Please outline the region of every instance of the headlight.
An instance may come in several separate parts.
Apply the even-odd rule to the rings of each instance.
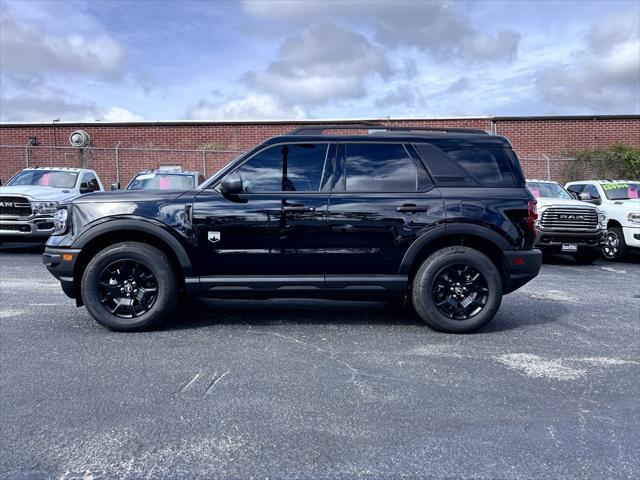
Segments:
[[[68,221],[68,210],[65,208],[59,208],[56,212],[53,218],[54,230],[53,235],[61,235],[67,232],[69,226]]]
[[[628,214],[627,219],[629,223],[640,225],[640,213],[633,213],[633,212]]]
[[[602,211],[598,211],[598,219],[599,223],[602,228],[606,228],[607,223],[606,220],[606,216]]]
[[[35,214],[47,214],[56,213],[58,206],[58,201],[35,201],[31,203],[31,207]]]

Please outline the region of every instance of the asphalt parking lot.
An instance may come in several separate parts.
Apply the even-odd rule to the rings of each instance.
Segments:
[[[160,331],[133,334],[113,333],[97,325],[83,308],[77,309],[42,266],[39,254],[20,251],[0,251],[1,442],[0,477],[13,479],[194,478],[639,478],[638,436],[640,431],[640,262],[605,263],[581,267],[561,258],[545,264],[538,279],[505,298],[496,319],[479,334],[443,335],[420,325],[410,313],[388,304],[294,300],[261,302],[201,300],[177,313],[174,320]]]

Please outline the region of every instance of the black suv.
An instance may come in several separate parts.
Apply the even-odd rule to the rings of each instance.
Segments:
[[[56,214],[56,231],[47,243],[43,261],[51,273],[60,280],[63,290],[99,322],[113,330],[140,330],[170,316],[182,293],[213,297],[304,297],[346,299],[410,299],[420,317],[432,328],[447,332],[469,332],[486,324],[497,313],[503,295],[520,287],[538,275],[542,253],[534,249],[536,205],[508,139],[479,130],[402,128],[370,125],[302,127],[286,135],[272,138],[229,164],[196,189],[181,192],[156,190],[126,191],[85,195],[62,207]]]

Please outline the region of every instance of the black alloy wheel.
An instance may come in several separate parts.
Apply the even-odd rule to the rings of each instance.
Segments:
[[[469,265],[459,264],[445,266],[434,278],[432,292],[433,299],[439,311],[448,317],[455,320],[467,320],[479,314],[485,306],[489,297],[489,291],[487,281],[481,273]]]
[[[140,262],[132,259],[116,260],[103,269],[99,277],[99,300],[103,307],[111,314],[124,319],[131,319],[147,313],[152,307],[158,295],[158,281],[150,269]]]
[[[123,242],[107,246],[98,252],[91,258],[82,274],[81,285],[81,296],[87,310],[96,321],[113,330],[120,331],[133,331],[147,329],[162,322],[170,317],[175,308],[179,294],[179,284],[180,280],[167,255],[157,247],[139,242]]]

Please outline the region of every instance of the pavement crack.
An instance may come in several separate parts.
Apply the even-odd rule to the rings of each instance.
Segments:
[[[202,372],[203,371],[200,371],[188,382],[180,389],[180,392],[182,392],[186,391],[188,387],[189,387],[196,382],[199,377],[201,376]]]
[[[218,378],[217,373],[217,372],[211,377],[209,386],[205,392],[205,396],[209,394],[210,391],[214,388],[216,384],[220,382],[224,377],[230,373],[230,371],[226,371],[226,372],[219,376]]]

